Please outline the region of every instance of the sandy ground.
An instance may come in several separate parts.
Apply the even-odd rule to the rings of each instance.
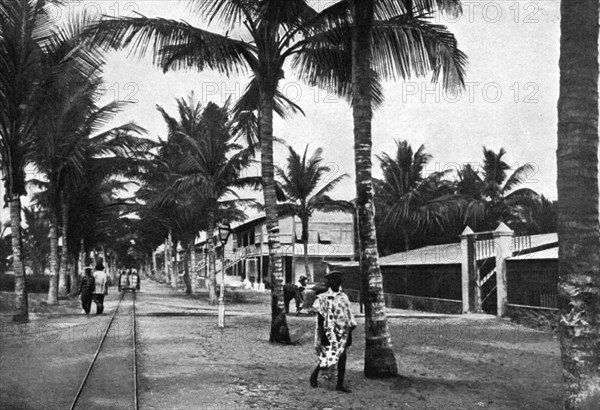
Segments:
[[[243,293],[247,303],[227,303],[226,329],[220,331],[216,326],[216,308],[207,305],[205,294],[190,298],[165,286],[143,281],[143,291],[137,295],[140,409],[200,409],[205,410],[254,409],[457,409],[561,409],[562,385],[558,342],[554,334],[522,327],[507,321],[484,316],[449,316],[397,310],[390,311],[390,325],[401,378],[373,381],[363,377],[364,319],[359,317],[353,345],[349,350],[347,381],[354,393],[346,394],[335,391],[333,382],[321,379],[319,388],[311,388],[307,380],[315,362],[313,343],[314,317],[289,315],[289,326],[295,346],[269,345],[269,298],[267,293]],[[107,298],[105,316],[86,319],[74,301],[61,301],[60,309],[42,309],[28,325],[14,325],[2,314],[0,358],[0,409],[68,409],[118,298],[114,290]],[[110,334],[115,345],[131,343],[131,324],[123,319]],[[110,367],[116,378],[126,378],[124,366]],[[115,409],[129,408],[117,401],[107,402],[100,407]]]

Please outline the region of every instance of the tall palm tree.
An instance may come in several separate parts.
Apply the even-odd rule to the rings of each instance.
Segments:
[[[209,299],[212,304],[216,303],[215,253],[214,234],[216,224],[221,220],[240,220],[245,218],[245,214],[236,209],[236,205],[246,203],[235,194],[235,188],[255,187],[261,180],[250,177],[242,177],[243,170],[250,164],[252,152],[251,148],[244,148],[235,142],[227,106],[220,107],[210,101],[205,108],[191,96],[188,100],[178,99],[179,120],[168,115],[164,109],[158,107],[169,128],[169,141],[172,147],[178,147],[177,166],[172,169],[175,175],[170,192],[188,200],[188,206],[200,207],[205,215],[205,219],[209,260]],[[189,226],[189,221],[204,222],[196,215],[192,215],[180,224]],[[191,232],[186,232],[186,236],[191,236]]]
[[[289,146],[289,154],[285,168],[275,168],[279,179],[277,186],[282,202],[279,207],[280,211],[299,217],[302,226],[301,239],[303,245],[305,270],[307,278],[313,278],[309,267],[308,256],[309,221],[314,211],[329,212],[352,212],[353,206],[348,201],[334,200],[327,195],[348,175],[343,174],[323,184],[324,177],[331,172],[331,168],[324,164],[322,154],[323,150],[319,148],[307,159],[308,145],[301,157],[293,148]]]
[[[0,2],[0,74],[0,149],[5,188],[5,199],[10,209],[11,231],[15,280],[16,309],[13,319],[17,321],[28,321],[28,302],[25,283],[26,279],[23,263],[21,229],[21,210],[20,197],[26,193],[24,168],[32,148],[31,136],[39,118],[37,107],[39,92],[48,82],[41,64],[47,39],[50,37],[50,26],[46,6],[55,1],[35,0],[13,0]]]
[[[531,164],[527,163],[519,167],[509,175],[510,166],[502,159],[506,152],[502,147],[497,153],[483,147],[484,157],[480,173],[468,164],[461,168],[458,173],[457,194],[462,196],[466,201],[466,206],[464,212],[464,222],[476,230],[493,230],[502,222],[515,227],[528,222],[529,210],[535,207],[540,200],[539,194],[529,188],[514,189],[524,183],[534,170]]]
[[[456,39],[444,26],[433,24],[429,18],[435,11],[444,11],[450,15],[460,14],[460,3],[454,0],[426,1],[362,0],[343,0],[319,13],[327,20],[328,30],[322,30],[306,42],[310,51],[297,55],[296,64],[303,68],[301,77],[312,85],[335,89],[338,93],[351,99],[354,125],[355,166],[357,195],[356,201],[363,284],[363,299],[365,303],[365,365],[364,372],[367,377],[389,377],[398,374],[385,312],[381,271],[379,265],[374,218],[371,149],[372,143],[371,130],[372,110],[384,100],[380,80],[407,79],[431,74],[432,81],[437,81],[441,75],[445,88],[463,85],[466,57],[457,47]]]
[[[598,52],[599,2],[592,0],[569,2],[562,0],[561,4],[560,79],[558,114],[557,181],[558,195],[559,281],[560,316],[559,329],[565,391],[564,409],[596,409],[600,401],[600,368],[597,363],[600,352],[600,230],[598,216],[598,79],[599,75]]]
[[[441,231],[452,216],[459,215],[461,199],[453,194],[453,184],[449,181],[443,179],[444,173],[436,172],[427,176],[423,175],[424,168],[431,158],[425,151],[425,146],[421,145],[415,153],[407,141],[396,141],[396,155],[392,157],[385,153],[377,157],[380,162],[383,173],[383,179],[374,179],[376,209],[381,213],[380,221],[381,233],[401,232],[404,251],[410,249],[411,239],[421,232],[428,232]]]

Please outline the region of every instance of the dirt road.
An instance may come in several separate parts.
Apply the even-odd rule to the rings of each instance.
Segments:
[[[504,320],[483,317],[426,315],[405,311],[393,311],[390,324],[401,377],[391,380],[370,380],[363,377],[364,319],[360,318],[353,345],[349,352],[347,381],[354,393],[346,394],[334,391],[332,382],[321,380],[319,389],[309,387],[308,378],[315,361],[313,346],[314,317],[290,316],[288,320],[295,346],[278,346],[269,344],[269,294],[245,294],[246,303],[228,303],[225,328],[222,332],[216,327],[216,308],[207,305],[205,296],[188,297],[165,286],[143,281],[143,291],[138,296],[140,409],[200,409],[204,410],[259,409],[523,409],[561,410],[561,371],[558,342],[554,334],[521,327]],[[2,341],[0,353],[0,409],[64,409],[75,393],[118,296],[113,293],[108,297],[105,316],[86,319],[74,303],[62,302],[60,316],[43,315],[25,326],[2,321]],[[128,343],[131,327],[123,323],[115,336],[116,342]],[[107,408],[119,408],[117,403],[107,404]]]

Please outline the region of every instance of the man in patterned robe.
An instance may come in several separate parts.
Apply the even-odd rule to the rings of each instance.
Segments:
[[[318,363],[310,378],[311,387],[318,387],[318,376],[321,369],[331,372],[337,364],[337,383],[336,390],[347,393],[352,392],[344,384],[346,364],[346,350],[352,343],[352,331],[356,326],[356,322],[350,307],[350,302],[346,294],[340,290],[341,280],[341,271],[331,271],[325,276],[329,289],[324,293],[318,296],[315,306],[317,314],[315,333],[315,347],[318,357]]]

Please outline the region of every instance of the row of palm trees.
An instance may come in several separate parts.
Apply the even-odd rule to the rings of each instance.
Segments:
[[[20,196],[26,194],[25,166],[32,166],[41,177],[27,182],[30,189],[38,190],[32,198],[44,210],[49,222],[51,280],[48,303],[57,304],[59,296],[66,296],[69,252],[78,253],[81,243],[88,247],[108,234],[103,223],[114,210],[116,203],[113,194],[126,183],[126,179],[135,175],[143,169],[147,149],[151,146],[151,141],[141,138],[144,129],[132,123],[108,129],[108,124],[124,105],[120,101],[98,106],[97,98],[102,77],[103,57],[97,48],[85,43],[81,34],[89,23],[84,16],[59,27],[50,26],[45,2],[18,0],[1,3],[0,64],[2,68],[0,79],[0,116],[2,167],[11,217],[11,235],[18,311],[14,320],[27,320],[28,315],[22,249],[21,216]],[[59,259],[59,235],[63,236],[63,251]]]
[[[492,231],[502,222],[520,234],[531,234],[556,232],[556,204],[529,188],[518,186],[527,182],[533,170],[532,164],[525,164],[509,173],[510,167],[503,159],[506,153],[502,147],[497,153],[484,147],[481,165],[478,170],[466,163],[454,174],[449,171],[439,172],[423,175],[427,164],[432,158],[422,144],[415,152],[407,141],[396,141],[396,151],[393,157],[384,152],[379,157],[382,174],[382,179],[374,179],[375,189],[376,222],[380,252],[387,254],[426,245],[456,241],[460,233],[468,226],[477,231]]]
[[[183,246],[186,292],[190,294],[195,281],[191,280],[189,273],[191,259],[195,256],[193,250],[194,242],[200,231],[206,232],[209,301],[216,304],[215,255],[214,233],[216,224],[238,222],[246,218],[245,210],[249,207],[263,209],[261,205],[252,199],[241,198],[238,194],[239,190],[261,188],[261,177],[247,176],[247,167],[253,164],[256,145],[244,144],[244,134],[240,134],[227,104],[221,107],[211,102],[204,106],[195,100],[192,92],[188,99],[177,99],[178,118],[172,117],[161,107],[157,107],[168,127],[168,139],[160,142],[158,153],[151,168],[140,178],[144,181],[135,196],[140,200],[136,210],[144,222],[135,228],[133,238],[139,251],[148,262],[157,245],[166,237],[165,248],[172,254],[165,257],[170,262],[165,273],[170,272],[169,280],[173,288],[177,286],[177,264],[175,258],[179,244]],[[300,219],[302,227],[301,240],[304,246],[306,272],[310,274],[308,266],[308,241],[309,221],[314,211],[329,212],[353,212],[352,203],[332,199],[328,194],[348,175],[341,175],[327,182],[323,179],[331,170],[324,162],[320,148],[308,156],[308,145],[301,156],[291,146],[285,167],[276,167],[277,211],[279,215],[294,215]],[[149,226],[153,229],[143,229]]]
[[[142,184],[136,195],[140,203],[137,209],[144,225],[153,225],[153,229],[140,230],[137,239],[139,245],[143,245],[146,254],[151,253],[164,238],[168,238],[165,245],[168,251],[175,254],[179,243],[185,249],[186,269],[184,277],[187,293],[192,293],[192,284],[188,270],[196,237],[201,230],[207,233],[209,276],[209,298],[211,303],[216,303],[214,274],[215,258],[215,246],[213,234],[217,223],[242,221],[246,216],[241,207],[256,205],[253,200],[240,198],[236,190],[260,187],[260,178],[244,176],[243,171],[253,162],[253,146],[242,145],[245,139],[235,132],[235,124],[232,120],[228,103],[221,107],[211,102],[204,106],[195,100],[192,93],[187,99],[177,99],[178,118],[171,116],[161,107],[157,107],[168,127],[168,139],[160,142],[157,156],[151,168],[142,178]],[[171,274],[171,286],[177,286],[177,263],[167,269]]]

